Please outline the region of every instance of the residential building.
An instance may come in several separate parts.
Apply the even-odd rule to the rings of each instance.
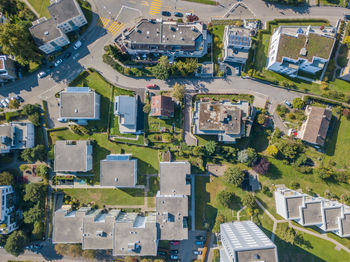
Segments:
[[[251,221],[243,221],[241,222],[224,223],[220,225],[220,232],[222,247],[220,250],[220,262],[225,262],[278,262],[277,247],[264,233],[258,226]]]
[[[189,178],[191,171],[191,165],[187,162],[160,162],[160,191],[157,192],[156,199],[157,225],[158,224],[160,231],[160,240],[181,240],[188,239],[188,227],[187,223],[188,213],[188,196],[191,195],[191,186],[189,183]]]
[[[61,29],[65,33],[73,31],[87,24],[87,21],[77,1],[75,0],[53,0],[48,8],[49,12],[56,24],[57,28]]]
[[[15,61],[9,58],[8,56],[4,55],[0,55],[0,82],[5,82],[10,80],[14,80],[17,78],[17,74],[16,70]]]
[[[303,77],[306,75],[320,76],[321,80],[326,69],[336,40],[336,30],[334,27],[314,26],[279,26],[274,32],[271,38],[268,56],[267,69],[278,73],[287,75],[290,77]]]
[[[168,56],[170,61],[172,61],[178,57],[201,57],[207,54],[208,45],[211,41],[211,37],[206,30],[206,25],[199,22],[185,23],[180,23],[173,21],[142,19],[136,26],[129,30],[124,32],[116,38],[116,43],[119,48],[133,57],[137,61],[147,60],[151,54],[156,58],[162,55]]]
[[[275,193],[274,192],[276,207],[276,212],[284,218],[289,220],[293,220],[304,226],[316,226],[327,232],[332,232],[342,237],[350,237],[350,207],[342,204],[336,201],[329,200],[321,197],[313,197],[298,191],[293,190],[283,187],[277,187]]]
[[[303,123],[299,132],[298,133],[297,137],[304,141],[316,146],[324,146],[330,123],[332,116],[332,110],[328,108],[324,108],[313,106],[307,106],[305,110],[305,114],[307,115],[307,120]]]
[[[73,173],[78,172],[86,172],[92,170],[92,162],[93,156],[92,158],[93,147],[90,140],[78,140],[74,141],[66,140],[59,140],[55,142],[54,151],[54,172],[69,172]]]
[[[137,182],[137,159],[132,159],[132,154],[111,154],[106,157],[106,159],[100,161],[100,186],[106,187],[127,188],[135,187]]]
[[[158,95],[156,96],[152,96],[151,101],[151,116],[160,118],[165,119],[167,119],[171,117],[174,117],[174,102],[171,97],[167,96]]]
[[[193,118],[193,133],[199,135],[215,135],[218,137],[218,141],[229,143],[235,143],[237,138],[248,137],[252,126],[255,112],[254,108],[250,106],[249,101],[240,101],[236,103],[224,100],[222,101],[215,101],[201,100],[195,102],[195,106]]]
[[[65,33],[61,29],[57,28],[54,19],[47,19],[44,17],[32,22],[33,26],[29,29],[34,41],[38,48],[46,54],[50,54],[51,53],[62,49],[62,47],[70,43],[69,39]]]
[[[114,113],[117,117],[118,115],[119,132],[124,134],[129,133],[134,134],[138,133],[137,128],[137,122],[138,96],[134,97],[123,95],[120,96],[116,96],[115,98]]]
[[[341,71],[339,77],[343,80],[350,82],[350,52],[348,49],[347,54],[347,63],[343,68],[342,66]]]
[[[158,245],[158,233],[156,223],[155,214],[150,212],[147,216],[143,216],[136,213],[126,213],[116,209],[108,210],[95,210],[85,207],[75,211],[68,209],[60,209],[55,211],[53,219],[53,244],[64,243],[82,243],[82,249],[96,249],[100,250],[106,249],[113,250],[113,256],[156,256]]]
[[[0,154],[4,153],[8,153],[13,150],[19,149],[32,148],[34,147],[35,143],[34,125],[29,122],[10,122],[12,123],[0,125]]]
[[[0,207],[0,234],[8,234],[17,229],[18,227],[16,221],[14,206],[14,193],[13,189],[11,185],[4,185],[0,186],[0,194],[1,198]]]
[[[230,62],[234,63],[245,64],[248,58],[249,51],[251,47],[252,43],[251,36],[251,30],[245,28],[226,25],[225,27],[223,43],[223,62]]]
[[[58,120],[62,121],[75,120],[78,124],[82,125],[86,125],[88,120],[100,120],[100,95],[95,92],[88,87],[67,87],[65,91],[60,91],[59,116]]]

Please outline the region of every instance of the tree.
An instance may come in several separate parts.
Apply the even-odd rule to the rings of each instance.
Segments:
[[[205,145],[205,149],[208,155],[211,156],[216,150],[217,143],[215,141],[212,140],[208,141]]]
[[[305,104],[303,100],[301,98],[297,97],[298,98],[294,98],[292,102],[292,104],[293,108],[300,109],[304,108]]]
[[[26,201],[30,201],[34,203],[41,201],[44,197],[44,195],[46,190],[46,186],[42,184],[32,183],[25,185],[25,194],[23,198]]]
[[[265,123],[266,117],[264,114],[259,114],[257,118],[257,120],[258,124],[263,125]]]
[[[268,174],[267,173],[269,169],[270,165],[270,164],[268,160],[264,157],[262,157],[258,163],[254,165],[252,169],[256,172],[262,175]]]
[[[38,160],[42,161],[46,160],[46,150],[44,145],[37,145],[36,147],[32,148],[27,148],[23,150],[21,154],[21,158],[25,161],[29,163],[32,163]]]
[[[246,163],[250,166],[255,159],[256,159],[257,155],[256,151],[252,148],[247,148],[249,149],[242,150],[238,152],[237,160],[242,163]]]
[[[35,221],[34,224],[34,226],[32,232],[32,237],[37,240],[42,240],[44,233],[44,223],[43,223],[39,221]]]
[[[41,221],[43,219],[44,215],[43,210],[40,205],[40,202],[37,202],[33,207],[23,213],[24,221],[27,224],[32,224],[37,221]]]
[[[9,108],[12,109],[18,109],[20,105],[20,102],[16,99],[11,99],[9,103]]]
[[[5,250],[9,253],[15,256],[18,256],[23,253],[24,248],[27,244],[28,243],[28,239],[24,232],[20,230],[17,230],[13,232],[8,238],[5,245]]]
[[[220,191],[216,198],[219,203],[223,206],[227,208],[229,208],[231,205],[233,201],[234,203],[235,197],[236,197],[234,193],[229,191]]]
[[[218,214],[220,215],[217,215],[215,223],[213,228],[213,232],[218,233],[216,232],[220,232],[220,224],[225,223],[226,221],[226,217],[222,214]]]
[[[244,173],[241,168],[237,167],[230,167],[226,169],[224,173],[224,177],[227,183],[231,184],[235,186],[240,186],[242,183],[244,179]]]
[[[202,151],[202,147],[200,146],[195,146],[193,149],[193,155],[195,156],[199,156],[203,154]]]
[[[22,110],[24,114],[28,116],[35,113],[39,113],[40,111],[40,106],[36,104],[35,105],[29,104],[27,104],[23,106],[23,110]]]
[[[36,168],[36,173],[40,176],[45,179],[48,179],[48,177],[50,169],[47,165],[38,165]]]
[[[294,242],[296,234],[293,228],[289,227],[287,223],[280,223],[277,228],[276,233],[280,238],[286,242],[291,244],[292,246],[294,243]]]
[[[0,173],[0,186],[3,185],[13,185],[15,184],[15,180],[13,174],[7,171],[3,171],[5,172]]]
[[[158,64],[162,67],[167,68],[165,69],[169,70],[171,66],[169,60],[167,56],[161,56],[158,61]]]
[[[174,98],[178,101],[182,103],[183,102],[186,90],[185,86],[183,85],[181,85],[177,83],[175,83],[173,87],[173,91],[172,94],[173,98]]]
[[[143,112],[146,114],[149,114],[151,110],[151,105],[148,103],[146,103],[143,108]]]
[[[34,124],[32,125],[39,126],[40,124],[40,117],[39,113],[36,112],[28,116],[28,120]]]
[[[0,45],[2,48],[2,52],[5,54],[14,56],[17,62],[22,65],[25,65],[32,61],[35,62],[40,62],[41,56],[37,51],[37,49],[33,41],[27,26],[26,27],[26,23],[8,23],[0,25]]]
[[[284,158],[288,159],[290,161],[295,159],[298,155],[301,150],[301,146],[298,144],[292,141],[284,140],[280,140],[276,145],[280,153],[282,154]]]
[[[152,72],[155,78],[163,80],[167,80],[169,77],[169,71],[165,68],[163,67],[158,64],[159,65],[157,65],[152,68]]]
[[[253,209],[257,207],[257,205],[255,201],[255,197],[250,193],[249,193],[245,195],[244,196],[242,199],[242,204],[248,208],[251,209]]]
[[[269,145],[266,150],[269,155],[274,157],[275,156],[278,154],[278,148],[274,145]]]
[[[320,178],[323,180],[325,180],[329,179],[334,175],[334,171],[330,168],[324,167],[320,167],[315,169],[314,168],[314,173]]]
[[[32,151],[32,149],[31,148],[27,148],[23,150],[21,154],[21,158],[26,162],[31,163],[33,162]]]

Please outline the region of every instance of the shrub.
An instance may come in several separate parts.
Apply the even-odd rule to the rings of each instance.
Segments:
[[[253,165],[252,169],[256,172],[262,175],[268,174],[267,173],[269,169],[270,165],[270,164],[268,160],[266,158],[262,157],[259,162],[254,165]]]
[[[229,208],[234,201],[236,196],[235,195],[233,192],[225,191],[220,191],[216,198],[219,203],[223,206],[227,208]]]
[[[278,148],[274,145],[269,145],[266,150],[268,154],[272,156],[276,156],[278,153]]]
[[[300,188],[300,184],[297,182],[292,182],[290,186],[292,190],[293,189],[296,190],[294,189],[299,189]]]
[[[249,193],[245,195],[244,196],[242,199],[242,204],[247,207],[247,208],[252,209],[256,208],[257,206],[255,199],[255,197],[250,193]]]
[[[242,183],[244,179],[244,173],[241,168],[237,167],[230,167],[226,169],[224,173],[224,177],[227,183],[231,184],[235,186],[240,186]]]

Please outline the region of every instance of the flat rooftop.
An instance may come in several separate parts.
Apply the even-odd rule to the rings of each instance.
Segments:
[[[304,224],[308,225],[312,225],[321,224],[322,222],[321,206],[321,202],[316,202],[312,203],[305,203],[305,208],[302,208],[302,213]]]
[[[62,34],[60,30],[55,26],[57,26],[54,20],[55,19],[50,19],[46,20],[42,19],[41,18],[40,23],[37,23],[30,28],[29,27],[30,33],[31,33],[36,44],[39,46],[43,45],[61,36]]]
[[[80,13],[78,8],[80,8],[76,1],[74,0],[56,0],[56,2],[52,4],[48,7],[48,10],[51,15],[57,24],[60,24],[75,17],[79,15]]]
[[[339,206],[337,207],[324,209],[325,222],[325,229],[328,230],[335,230],[339,229],[339,227],[338,218],[341,217],[341,206]]]
[[[303,201],[303,197],[301,196],[298,197],[286,198],[286,202],[287,212],[289,218],[299,218],[300,216],[300,212],[299,207],[302,205]]]
[[[190,163],[186,162],[160,162],[160,195],[191,195],[191,185],[186,183],[186,177],[191,174],[191,167]]]

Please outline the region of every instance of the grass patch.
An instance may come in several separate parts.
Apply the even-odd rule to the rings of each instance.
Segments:
[[[31,73],[32,73],[38,69],[40,69],[38,68],[42,65],[35,62],[31,61],[29,63],[29,68],[28,72]]]
[[[179,107],[175,105],[174,116],[174,117],[167,119],[162,119],[148,115],[148,132],[161,132],[161,130],[166,129],[170,131],[168,132],[172,132],[173,126],[174,124],[175,128],[175,132],[182,132],[182,109]]]
[[[48,7],[50,4],[50,0],[28,0],[28,1],[33,8],[40,14],[40,17],[44,17],[49,18],[51,17],[50,13],[48,11]]]
[[[252,104],[254,100],[254,96],[253,95],[245,94],[200,94],[195,96],[195,101],[197,101],[203,98],[208,98],[215,101],[226,100],[224,99],[229,100],[233,102],[237,102],[241,100],[245,100]]]
[[[209,5],[216,5],[218,4],[217,1],[207,0],[182,0],[185,1],[199,3]]]
[[[152,208],[154,208],[156,205],[156,201],[155,197],[160,188],[158,175],[157,177],[149,177],[149,190],[147,194],[147,207]]]
[[[223,38],[225,25],[216,25],[208,29],[209,30],[213,37],[213,42],[212,46],[213,50],[213,55],[214,71],[215,75],[217,74],[219,70],[218,59],[221,59],[222,57]]]
[[[347,1],[343,0],[319,0],[320,4],[320,5],[335,6],[339,6],[346,7],[347,5]]]
[[[144,205],[144,191],[141,189],[64,189],[63,192],[68,195],[75,199],[79,200],[80,204],[87,204],[93,202],[97,204],[100,208],[104,205]]]

